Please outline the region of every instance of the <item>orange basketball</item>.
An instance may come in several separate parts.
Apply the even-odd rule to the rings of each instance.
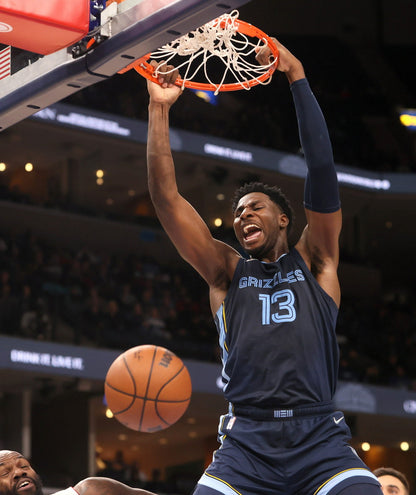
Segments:
[[[190,402],[192,390],[190,375],[182,360],[169,350],[155,345],[143,345],[129,349],[116,358],[108,370],[105,381],[105,395],[108,406],[118,421],[130,429],[143,432],[153,432],[165,429],[178,421],[185,412]]]

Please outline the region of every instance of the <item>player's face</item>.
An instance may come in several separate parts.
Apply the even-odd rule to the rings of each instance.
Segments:
[[[287,217],[273,201],[266,194],[258,192],[254,192],[246,195],[241,198],[234,213],[234,230],[237,238],[243,248],[251,255],[260,259],[272,258],[277,247],[284,228],[288,223]]]
[[[0,495],[42,495],[42,486],[40,478],[31,466],[27,459],[23,457],[20,453],[11,451],[0,451]]]
[[[405,487],[399,479],[393,476],[389,475],[385,475],[378,477],[379,483],[380,481],[382,491],[384,495],[408,495]]]

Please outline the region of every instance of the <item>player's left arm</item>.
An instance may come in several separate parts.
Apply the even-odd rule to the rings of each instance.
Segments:
[[[307,225],[296,247],[321,286],[333,299],[339,306],[340,300],[340,291],[337,273],[339,258],[339,238],[342,221],[337,177],[334,165],[332,148],[326,123],[320,107],[311,90],[305,75],[303,64],[287,48],[274,38],[277,47],[279,52],[278,71],[285,73],[291,88],[298,121],[299,135],[308,169],[305,185],[305,195],[304,202],[307,221]],[[269,63],[271,54],[269,48],[265,45],[257,52],[257,60],[262,64]]]
[[[118,481],[109,478],[101,477],[90,477],[81,481],[76,485],[74,487],[75,491],[80,495],[155,495],[154,493],[144,490],[130,487]]]
[[[320,107],[310,87],[305,75],[303,64],[282,44],[277,39],[273,38],[279,52],[278,71],[285,73],[291,88],[297,116],[300,140],[308,169],[305,183],[304,202],[307,224],[296,247],[321,286],[334,300],[339,307],[340,301],[340,290],[337,272],[339,260],[339,239],[342,223],[337,175],[335,169],[332,148],[326,123]],[[264,65],[270,62],[271,50],[265,45],[257,53],[257,60]]]
[[[335,168],[331,143],[326,123],[320,107],[312,92],[306,77],[292,82],[291,87],[297,116],[300,139],[308,170],[304,190],[304,202],[307,224],[299,241],[296,246],[307,263],[320,285],[335,301],[339,306],[340,300],[340,290],[337,272],[339,260],[339,236],[341,231],[342,221],[341,209],[337,176]]]

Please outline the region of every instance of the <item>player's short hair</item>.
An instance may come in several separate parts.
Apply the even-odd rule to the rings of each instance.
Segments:
[[[235,191],[232,201],[232,213],[234,214],[241,198],[246,195],[253,192],[260,192],[266,194],[274,203],[278,205],[289,220],[287,231],[289,234],[294,217],[294,213],[289,201],[279,187],[275,186],[270,186],[260,182],[251,182],[243,185]]]
[[[408,494],[410,491],[410,487],[409,482],[406,476],[401,472],[394,468],[390,467],[381,467],[374,470],[373,473],[377,478],[381,476],[389,475],[399,479],[406,489]]]

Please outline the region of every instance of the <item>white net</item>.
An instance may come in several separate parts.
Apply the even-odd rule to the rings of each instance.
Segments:
[[[162,60],[168,65],[172,64],[175,68],[184,73],[182,77],[182,90],[186,85],[187,81],[192,81],[198,73],[202,70],[205,78],[214,89],[216,95],[226,84],[227,78],[233,80],[233,89],[244,89],[249,90],[253,84],[268,84],[271,79],[271,75],[264,81],[264,77],[274,65],[276,60],[274,56],[268,65],[261,65],[254,60],[258,50],[267,43],[266,39],[255,36],[251,37],[239,31],[239,12],[235,10],[228,14],[224,14],[216,19],[166,45],[151,53],[151,59]],[[208,61],[213,58],[222,63],[225,67],[219,82],[214,82],[208,67]],[[177,62],[177,57],[186,57],[185,61]],[[155,74],[157,78],[158,72],[156,68]]]

